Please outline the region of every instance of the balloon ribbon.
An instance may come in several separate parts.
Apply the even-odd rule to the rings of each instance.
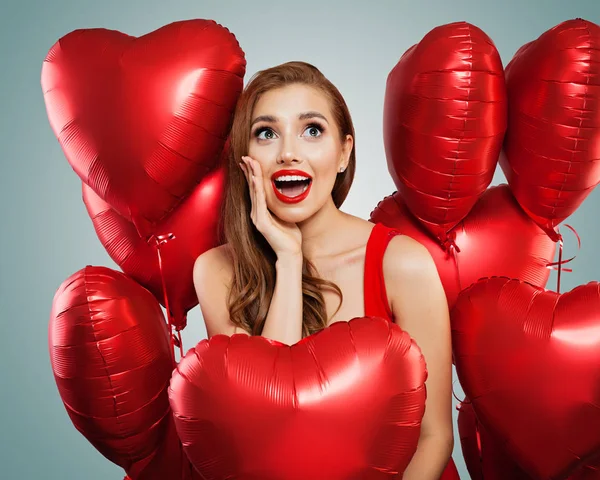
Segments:
[[[562,268],[562,264],[563,265],[570,262],[575,259],[577,255],[574,256],[566,260],[562,260],[563,250],[563,237],[559,232],[557,227],[558,240],[559,244],[559,257],[557,262],[551,262],[546,265],[549,269],[557,270],[557,293],[560,293],[561,271],[572,272],[572,269],[568,268]],[[578,252],[581,247],[581,241],[580,237],[574,228],[567,224],[564,225],[568,228],[575,234],[578,242]]]
[[[169,305],[165,279],[163,269],[161,250],[161,246],[171,240],[176,238],[173,233],[166,233],[168,234],[156,235],[152,235],[147,239],[148,243],[154,241],[154,245],[156,248],[159,268],[163,292],[164,303],[167,314],[167,318],[169,333],[170,346],[173,364],[176,365],[175,356],[175,346],[179,347],[180,353],[180,358],[183,358],[183,348],[180,329],[179,326],[176,327],[177,337],[173,334],[174,320]]]
[[[443,239],[442,243],[442,247],[444,251],[448,254],[452,255],[454,261],[455,267],[456,279],[458,287],[458,292],[462,292],[462,287],[460,277],[458,259],[458,253],[460,253],[460,248],[456,245],[455,241],[456,237],[456,232],[452,231]]]

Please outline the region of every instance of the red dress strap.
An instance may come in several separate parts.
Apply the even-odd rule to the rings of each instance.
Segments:
[[[371,232],[366,246],[364,274],[364,307],[366,316],[379,316],[393,321],[393,315],[390,309],[383,273],[383,257],[389,241],[396,235],[401,234],[398,230],[388,227],[381,223],[376,223]]]

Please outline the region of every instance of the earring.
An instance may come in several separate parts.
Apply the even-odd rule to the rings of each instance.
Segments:
[[[344,167],[341,167],[339,171],[341,173],[345,170]]]

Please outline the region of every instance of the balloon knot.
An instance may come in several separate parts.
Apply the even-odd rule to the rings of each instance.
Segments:
[[[446,236],[442,241],[442,248],[446,251],[452,253],[453,249],[456,253],[460,253],[460,248],[456,245],[455,240],[456,237],[455,232],[452,232]]]
[[[153,243],[156,245],[154,246],[159,246],[171,240],[176,238],[174,234],[170,232],[170,233],[155,235],[157,234],[152,234],[146,239],[147,243]]]

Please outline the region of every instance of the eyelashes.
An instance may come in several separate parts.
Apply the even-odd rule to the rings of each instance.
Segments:
[[[306,131],[307,129],[314,128],[318,129],[320,131],[321,135],[315,136],[309,135],[315,139],[322,135],[326,130],[324,126],[316,122],[311,122],[306,125],[304,130]],[[251,136],[258,138],[263,132],[274,131],[270,127],[264,126],[256,128],[253,132]],[[263,139],[258,139],[261,140]]]
[[[315,128],[321,131],[321,136],[325,131],[325,127],[318,123],[315,122],[307,124],[305,130],[311,128]]]
[[[267,127],[260,127],[255,130],[254,129],[253,136],[256,138],[258,138],[263,132],[272,131],[271,128]]]

